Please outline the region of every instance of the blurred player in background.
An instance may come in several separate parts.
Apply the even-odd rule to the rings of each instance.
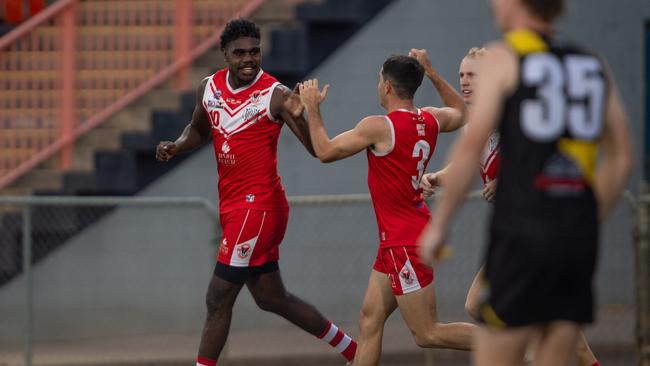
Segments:
[[[354,362],[356,366],[377,365],[380,359],[383,329],[386,320],[398,306],[417,344],[422,347],[434,347],[470,350],[476,326],[466,323],[453,323],[445,324],[438,322],[432,268],[420,261],[415,247],[418,237],[430,219],[430,213],[423,199],[420,180],[434,151],[439,133],[457,130],[463,125],[465,108],[462,98],[432,67],[425,50],[411,50],[411,56],[392,56],[385,61],[379,75],[378,93],[381,105],[387,110],[387,115],[366,117],[350,130],[330,139],[324,126],[319,107],[324,100],[329,86],[320,91],[317,80],[307,81],[300,86],[300,97],[306,109],[314,149],[321,162],[333,162],[366,150],[368,161],[368,183],[378,223],[380,245],[375,263],[371,272],[360,316],[359,348]],[[426,73],[440,95],[446,108],[414,107],[413,98]]]
[[[484,183],[483,194],[484,199],[489,202],[494,202],[500,157],[499,148],[499,131],[493,131],[484,147],[480,157],[480,175]],[[486,52],[485,48],[474,47],[470,49],[461,62],[459,69],[460,87],[462,96],[467,107],[471,108],[474,97],[475,85],[480,66],[480,61]],[[467,313],[475,319],[480,321],[479,306],[481,289],[484,273],[484,266],[481,266],[472,283],[467,295],[465,306]],[[435,172],[424,175],[421,184],[424,196],[429,197],[433,195],[436,188],[444,184],[447,167]],[[600,366],[582,333],[581,331],[576,350],[580,366]],[[470,127],[466,123],[465,128]]]
[[[195,149],[212,138],[217,159],[220,220],[223,234],[215,269],[206,295],[207,313],[196,365],[212,366],[216,364],[228,335],[234,302],[245,283],[260,308],[280,315],[302,329],[332,345],[349,361],[353,359],[357,344],[327,319],[314,307],[285,290],[279,271],[279,246],[284,236],[287,224],[289,207],[277,171],[277,144],[282,125],[286,124],[313,156],[307,124],[302,116],[303,108],[298,97],[261,68],[260,30],[254,23],[243,19],[228,22],[221,36],[221,46],[228,66],[203,80],[197,90],[196,103],[191,122],[175,142],[163,141],[157,147],[156,158],[166,162],[177,154]]]
[[[478,332],[475,360],[477,365],[520,365],[529,342],[538,339],[535,357],[535,365],[567,365],[576,345],[581,325],[593,321],[592,279],[596,260],[599,224],[613,207],[624,186],[632,166],[630,139],[626,116],[613,79],[602,61],[579,47],[555,34],[551,23],[564,11],[564,0],[491,0],[497,23],[505,33],[504,41],[492,45],[481,63],[482,70],[477,81],[475,102],[470,112],[471,127],[458,141],[451,152],[445,193],[437,205],[432,222],[421,239],[421,253],[424,260],[434,260],[444,246],[451,218],[469,187],[482,150],[490,135],[497,129],[500,134],[501,165],[486,260],[483,288],[486,294],[479,307],[480,316],[486,326]],[[603,151],[601,162],[597,164],[598,145]]]

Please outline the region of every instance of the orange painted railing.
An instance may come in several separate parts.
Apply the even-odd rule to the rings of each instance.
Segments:
[[[177,75],[177,87],[182,90],[188,89],[188,71],[192,61],[216,45],[225,22],[235,16],[248,16],[265,0],[59,0],[23,23],[0,39],[0,190],[59,152],[58,169],[70,169],[74,144],[78,138],[99,125],[112,115],[166,80]]]

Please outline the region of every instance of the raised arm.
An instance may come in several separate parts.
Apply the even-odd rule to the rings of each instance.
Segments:
[[[352,129],[330,139],[324,126],[319,107],[326,95],[330,85],[326,85],[321,92],[318,87],[318,81],[316,79],[307,81],[300,86],[300,98],[307,112],[308,121],[311,138],[316,155],[322,162],[327,163],[343,159],[359,152],[369,147],[373,147],[380,150],[384,150],[391,140],[389,126],[382,117],[374,116],[365,118]]]
[[[445,107],[442,108],[428,107],[423,108],[436,117],[440,125],[442,132],[449,132],[454,131],[463,126],[465,119],[465,114],[466,108],[463,100],[459,93],[443,78],[439,75],[436,69],[432,67],[426,50],[411,49],[409,56],[416,58],[424,68],[425,74],[439,93]]]
[[[211,125],[204,108],[202,104],[202,100],[204,91],[208,78],[206,78],[201,83],[196,92],[196,102],[191,121],[185,128],[180,136],[174,142],[168,141],[162,141],[157,145],[156,152],[156,160],[163,162],[168,161],[176,155],[183,152],[190,151],[204,144],[211,136]]]
[[[599,217],[603,220],[612,209],[625,186],[632,168],[632,147],[627,117],[614,80],[608,70],[607,75],[609,82],[609,90],[605,113],[605,123],[601,145],[603,158],[596,169],[594,189],[599,205]]]
[[[304,108],[297,93],[298,84],[293,91],[283,85],[279,85],[274,91],[271,101],[271,111],[272,115],[284,121],[293,133],[312,156],[316,156],[314,151],[309,133],[309,127],[303,115]]]
[[[451,218],[462,201],[478,168],[479,157],[482,149],[489,136],[496,128],[498,116],[501,112],[501,102],[516,85],[518,68],[517,61],[513,54],[504,45],[496,45],[484,59],[485,66],[490,72],[480,73],[475,105],[470,112],[472,127],[466,133],[462,134],[454,145],[447,160],[454,163],[447,167],[445,191],[438,203],[431,223],[420,239],[420,252],[426,262],[430,262],[440,255]]]

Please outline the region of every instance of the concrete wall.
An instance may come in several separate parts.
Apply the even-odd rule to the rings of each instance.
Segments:
[[[37,337],[50,339],[111,335],[157,332],[198,332],[203,316],[202,298],[212,267],[211,228],[197,212],[162,212],[163,218],[127,210],[118,210],[50,257],[37,269]],[[323,113],[331,135],[350,128],[366,115],[382,113],[376,98],[377,73],[382,62],[391,53],[405,53],[412,47],[427,48],[436,67],[455,86],[459,61],[469,47],[483,44],[497,36],[485,1],[465,0],[399,0],[390,5],[366,27],[328,59],[311,75],[333,85]],[[376,248],[376,227],[370,204],[293,207],[286,239],[282,247],[282,272],[288,288],[309,300],[335,321],[347,324],[355,323]],[[650,3],[643,0],[575,0],[570,2],[570,13],[560,27],[608,60],[618,81],[634,126],[636,151],[641,151],[643,104],[643,43],[644,21],[650,18]],[[603,322],[594,328],[594,338],[627,343],[632,341],[633,263],[629,232],[632,221],[622,205],[606,227],[597,284]],[[465,293],[478,266],[484,239],[484,226],[488,205],[474,201],[462,210],[451,233],[456,255],[438,270],[436,277],[440,315],[443,319],[466,319],[462,309]],[[288,195],[351,193],[366,192],[366,161],[362,155],[339,163],[324,165],[309,157],[292,135],[285,130],[280,141],[279,166]],[[201,196],[216,201],[216,174],[213,153],[208,146],[147,189],[144,195]],[[0,289],[0,341],[19,340],[21,281]],[[258,310],[244,290],[237,305],[232,326],[233,330],[289,326],[286,322]],[[438,169],[454,136],[442,136],[429,170]],[[431,86],[426,83],[415,98],[420,105],[440,103]],[[146,250],[128,250],[150,242]],[[104,235],[113,235],[115,240],[102,240]],[[99,309],[94,318],[88,309]],[[72,322],[79,315],[84,322]]]

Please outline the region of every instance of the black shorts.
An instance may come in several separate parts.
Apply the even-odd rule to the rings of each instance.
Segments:
[[[231,266],[218,262],[217,263],[214,270],[214,275],[229,282],[237,284],[244,284],[249,280],[263,274],[278,271],[279,267],[277,261],[272,261],[259,266],[249,267],[239,267]]]
[[[564,320],[581,324],[593,322],[593,304],[592,283],[597,254],[598,235],[594,229],[594,235],[579,237],[555,237],[535,238],[519,233],[493,230],[488,248],[485,272],[485,280],[479,309],[482,321],[488,325],[499,327],[516,327]]]

